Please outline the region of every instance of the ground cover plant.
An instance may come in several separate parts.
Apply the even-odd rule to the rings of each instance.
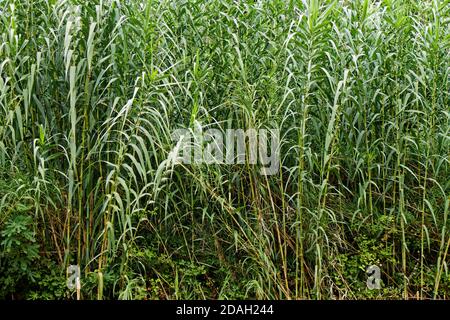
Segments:
[[[0,0],[0,299],[448,299],[450,295],[449,246],[450,166],[450,1],[380,0],[229,1],[223,0],[94,0]],[[275,175],[261,175],[257,164],[178,164],[174,161],[172,133],[179,128],[198,129],[275,129],[280,131],[280,168]],[[66,287],[67,266],[78,265],[81,272],[79,292]],[[380,289],[368,289],[366,269],[372,265],[381,268]]]

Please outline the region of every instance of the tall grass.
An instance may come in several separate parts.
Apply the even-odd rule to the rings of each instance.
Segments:
[[[318,1],[165,1],[0,0],[0,228],[19,211],[18,204],[26,205],[33,218],[42,255],[58,263],[62,271],[71,263],[82,266],[82,298],[168,298],[349,299],[365,297],[392,298],[449,298],[450,278],[448,270],[450,183],[450,2],[399,0]],[[237,128],[279,129],[281,133],[281,166],[278,175],[260,176],[258,167],[250,165],[178,165],[173,161],[171,132],[179,128],[197,127],[225,129]],[[364,269],[373,264],[382,265],[383,291],[366,290]],[[10,189],[2,181],[15,184]]]

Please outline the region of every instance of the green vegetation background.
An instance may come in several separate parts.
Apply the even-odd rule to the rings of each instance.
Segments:
[[[74,299],[77,294],[66,287],[66,266],[73,264],[81,265],[81,299],[214,299],[251,298],[263,299],[450,298],[450,275],[448,271],[450,182],[449,156],[450,144],[450,2],[405,0],[305,1],[181,1],[0,0],[0,299]],[[261,176],[257,165],[177,165],[173,164],[171,133],[177,128],[275,128],[281,131],[281,167],[278,175]],[[381,290],[367,290],[365,269],[374,264],[382,268]]]

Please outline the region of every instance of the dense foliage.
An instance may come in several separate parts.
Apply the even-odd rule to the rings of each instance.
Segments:
[[[450,232],[448,217],[450,201],[450,1],[383,0],[323,1],[129,0],[0,0],[0,299],[68,299],[77,295],[66,287],[66,266],[81,266],[81,299],[209,299],[254,298],[263,299],[450,298],[449,254]],[[171,151],[174,146],[171,135],[176,128],[273,128],[281,131],[281,167],[277,175],[262,176],[257,165],[175,164]],[[382,280],[380,291],[366,288],[366,267],[380,265]]]

